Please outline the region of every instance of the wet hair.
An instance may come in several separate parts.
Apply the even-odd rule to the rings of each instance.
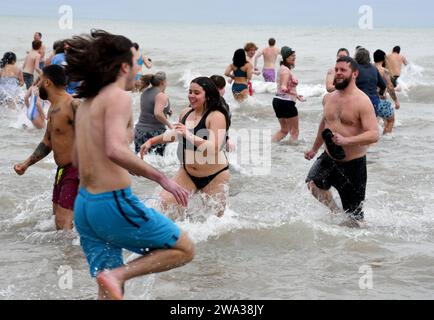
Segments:
[[[137,50],[139,50],[139,46],[138,43],[134,42],[133,45],[133,47]]]
[[[359,45],[355,47],[355,49],[356,51],[360,49],[361,48],[363,47]]]
[[[155,74],[148,74],[141,76],[140,80],[142,81],[143,85],[140,91],[146,88],[150,85],[154,86],[152,87],[156,87],[159,86],[164,80],[165,82],[167,78],[165,72],[158,72]]]
[[[50,80],[51,80],[55,87],[60,88],[62,88],[66,86],[66,77],[65,72],[63,67],[58,65],[50,65],[46,67],[45,66],[42,70],[44,78],[45,77]]]
[[[234,52],[233,61],[233,65],[239,68],[243,67],[247,62],[245,51],[244,49],[238,49]]]
[[[121,67],[124,62],[133,67],[133,55],[132,51],[133,43],[126,37],[119,35],[114,35],[102,30],[91,30],[89,35],[75,36],[71,39],[67,41],[69,46],[66,50],[66,73],[71,81],[82,82],[77,89],[77,98],[91,98],[96,96],[102,88],[116,81]]]
[[[226,129],[227,131],[230,125],[230,121],[229,114],[227,109],[224,105],[218,90],[215,84],[210,78],[206,77],[198,77],[191,81],[191,83],[195,83],[203,88],[205,92],[205,96],[206,100],[204,112],[211,111],[219,111],[225,116],[226,122]]]
[[[268,40],[269,46],[274,46],[276,44],[276,40],[273,38],[271,38]]]
[[[356,62],[360,65],[368,65],[371,63],[370,54],[368,50],[364,48],[360,48],[356,53],[355,58]]]
[[[16,61],[16,54],[12,52],[6,52],[3,57],[0,61],[0,68],[4,68],[6,65],[15,63]]]
[[[350,56],[350,54],[348,50],[349,49],[344,48],[340,48],[337,52],[337,55],[339,55],[339,53],[343,51],[346,52],[347,56]]]
[[[244,48],[245,51],[247,52],[251,50],[256,50],[259,48],[252,42],[250,42],[246,44]]]
[[[38,40],[34,40],[33,42],[32,40],[32,48],[35,50],[39,50],[42,44],[42,42]]]
[[[42,38],[42,33],[40,32],[34,32],[39,35],[40,38]]]
[[[63,40],[58,40],[53,43],[53,49],[55,54],[63,53],[64,51],[65,41]]]
[[[379,49],[375,51],[373,55],[374,61],[375,63],[384,62],[386,58],[386,53],[383,51]]]
[[[212,75],[210,78],[219,90],[225,88],[226,86],[226,82],[225,78],[219,75]]]
[[[392,51],[393,52],[398,53],[398,55],[401,51],[401,50],[400,46],[395,46]]]
[[[345,62],[349,64],[352,71],[353,72],[357,71],[359,70],[359,66],[357,62],[352,58],[349,56],[345,56],[337,59],[336,63],[343,62]]]

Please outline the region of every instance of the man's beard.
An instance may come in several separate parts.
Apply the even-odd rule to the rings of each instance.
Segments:
[[[48,93],[44,87],[42,86],[40,86],[39,89],[39,97],[43,100],[48,100]]]
[[[335,77],[334,81],[334,85],[337,90],[345,90],[348,86],[350,83],[352,79],[352,76],[349,77],[344,79],[342,82],[338,83],[337,82]]]

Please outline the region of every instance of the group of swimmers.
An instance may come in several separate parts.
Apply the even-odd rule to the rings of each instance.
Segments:
[[[154,209],[145,206],[131,191],[131,174],[156,181],[163,189],[161,196],[162,210],[166,212],[175,206],[178,211],[187,209],[190,194],[202,192],[218,200],[221,205],[215,214],[222,216],[226,207],[230,174],[228,162],[224,150],[229,144],[230,110],[223,97],[226,81],[222,76],[199,77],[191,81],[188,93],[189,106],[182,111],[176,124],[166,118],[173,112],[166,92],[167,76],[162,71],[152,75],[140,75],[140,60],[145,60],[133,42],[123,36],[110,34],[102,30],[94,30],[88,35],[76,36],[64,41],[64,65],[52,64],[42,67],[37,87],[40,99],[50,102],[45,136],[30,157],[13,167],[20,176],[31,166],[52,152],[58,167],[53,188],[53,209],[57,229],[71,229],[75,226],[92,275],[97,281],[100,299],[123,299],[124,283],[128,280],[141,275],[168,270],[190,262],[194,256],[194,245],[187,235],[173,221]],[[323,114],[313,147],[304,154],[307,160],[312,160],[325,143],[325,151],[316,161],[307,175],[306,182],[313,195],[335,212],[340,210],[329,191],[332,186],[338,190],[344,211],[349,216],[344,225],[359,228],[364,222],[363,205],[366,187],[366,155],[368,146],[379,140],[379,131],[371,97],[358,88],[357,79],[363,72],[360,63],[347,55],[340,55],[333,70],[333,90],[323,98]],[[282,129],[272,137],[273,141],[280,141],[290,132],[292,141],[298,139],[298,113],[295,101],[305,101],[296,91],[298,81],[293,73],[296,57],[294,49],[286,46],[277,51],[272,48],[275,43],[270,42],[271,50],[262,50],[262,55],[282,55],[282,61],[275,80],[274,66],[265,62],[263,76],[270,81],[277,80],[277,91],[272,103]],[[181,165],[175,176],[171,179],[142,160],[148,151],[164,156],[164,145],[178,140],[178,155]],[[237,93],[248,91],[248,84],[243,81],[254,73],[258,74],[255,63],[247,62],[245,49],[235,51],[234,60],[225,73],[232,81]],[[133,128],[131,95],[127,91],[141,90],[141,110],[139,120]],[[122,248],[143,255],[125,265],[122,257]],[[76,83],[74,96],[66,90],[68,82]],[[129,148],[134,141],[136,153]]]

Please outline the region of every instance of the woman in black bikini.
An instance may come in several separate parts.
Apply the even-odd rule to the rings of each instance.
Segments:
[[[222,216],[225,210],[230,175],[228,162],[224,150],[227,132],[230,125],[228,111],[223,105],[219,92],[212,80],[206,77],[200,77],[193,80],[190,85],[188,97],[191,105],[182,111],[179,119],[179,123],[175,125],[175,129],[159,136],[154,137],[142,145],[140,152],[142,157],[155,144],[174,142],[178,137],[179,141],[178,154],[181,164],[180,168],[173,180],[185,188],[191,193],[200,191],[218,200],[221,205],[218,216]],[[177,204],[172,195],[163,190],[161,194],[163,205],[166,207]]]

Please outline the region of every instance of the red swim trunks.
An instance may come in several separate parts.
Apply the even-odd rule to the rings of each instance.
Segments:
[[[57,204],[66,209],[73,210],[75,199],[77,195],[78,191],[79,183],[79,178],[78,169],[74,167],[71,164],[64,167],[58,167],[56,174],[53,191],[53,195],[52,199],[53,203]]]

